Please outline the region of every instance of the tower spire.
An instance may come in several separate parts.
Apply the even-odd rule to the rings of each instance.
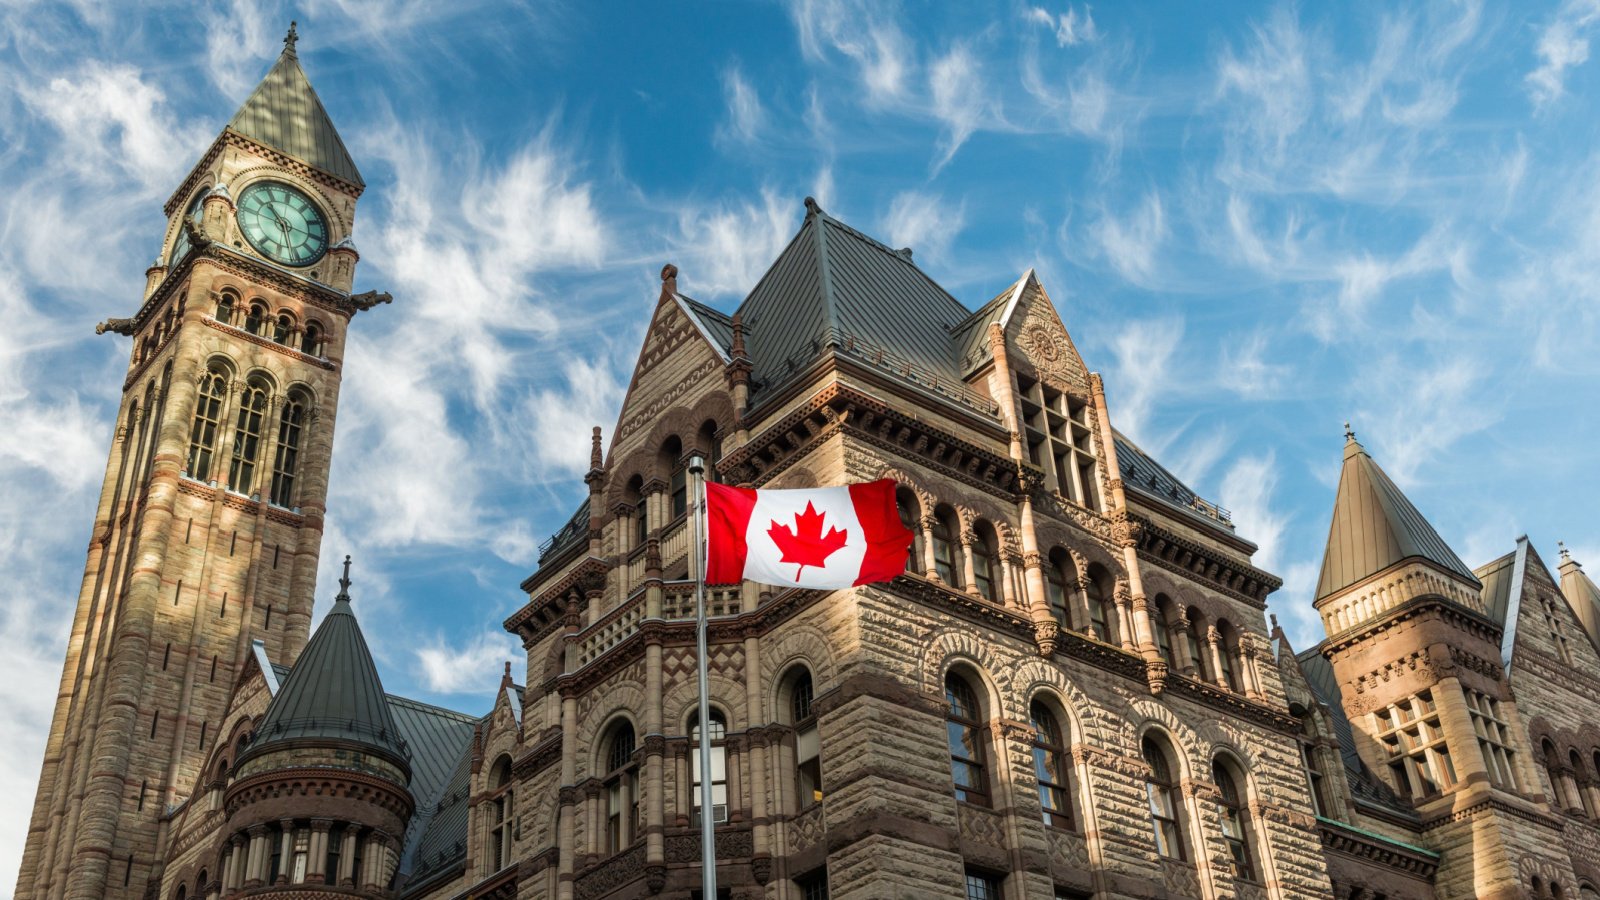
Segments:
[[[297,56],[296,45],[298,40],[297,27],[297,22],[292,20],[286,35],[283,40],[284,48],[284,55],[295,57]]]
[[[350,578],[351,556],[347,554],[344,559],[343,564],[343,573],[339,583],[341,589],[339,593],[335,598],[336,602],[343,602],[348,603],[352,600],[349,594],[349,588],[352,583]]]

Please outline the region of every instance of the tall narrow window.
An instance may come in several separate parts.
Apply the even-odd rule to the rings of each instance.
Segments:
[[[955,673],[949,673],[945,679],[945,692],[947,704],[947,735],[955,794],[958,800],[987,807],[990,802],[987,767],[987,731],[981,719],[982,714],[976,696],[967,682]]]
[[[686,515],[687,511],[687,473],[685,468],[679,467],[673,471],[670,481],[672,519],[675,520]]]
[[[1151,627],[1154,633],[1156,646],[1161,659],[1167,663],[1169,667],[1175,664],[1171,636],[1171,627],[1169,619],[1171,612],[1171,603],[1163,596],[1158,596],[1151,615]]]
[[[1059,550],[1051,555],[1045,570],[1048,603],[1053,617],[1062,628],[1069,628],[1071,623],[1067,590],[1068,579],[1065,574],[1064,568],[1067,562]]]
[[[1194,608],[1190,608],[1187,617],[1187,624],[1184,629],[1183,638],[1193,670],[1194,677],[1204,680],[1207,676],[1207,665],[1199,636],[1202,626],[1198,611]]]
[[[285,313],[278,315],[274,323],[272,338],[275,343],[288,346],[293,330],[293,321],[289,315]]]
[[[491,771],[489,787],[495,794],[490,801],[490,871],[497,872],[512,862],[512,824],[514,820],[514,794],[511,783],[511,762],[509,756],[502,756],[496,762]]]
[[[219,299],[215,317],[218,322],[231,325],[234,318],[236,299],[232,293],[224,292]]]
[[[956,577],[954,544],[948,509],[937,511],[930,531],[934,552],[936,573],[941,581],[947,585],[958,586],[960,580]]]
[[[1116,639],[1111,627],[1110,598],[1105,588],[1103,572],[1098,566],[1092,566],[1084,585],[1088,598],[1088,604],[1092,622],[1096,636],[1107,643],[1115,643]]]
[[[278,876],[282,871],[283,860],[282,855],[283,842],[282,837],[283,832],[281,826],[269,826],[267,850],[269,854],[266,884],[270,885],[275,883]],[[324,870],[333,873],[337,870]]]
[[[967,869],[965,873],[966,891],[966,900],[1002,900],[1003,896],[1000,879],[988,874]]]
[[[1548,598],[1541,598],[1541,602],[1547,627],[1557,654],[1563,662],[1569,665],[1573,662],[1560,617],[1552,601]]]
[[[1290,708],[1290,712],[1301,721],[1300,747],[1303,767],[1310,788],[1314,814],[1328,818],[1332,816],[1332,807],[1327,793],[1329,788],[1322,762],[1320,750],[1314,741],[1319,732],[1315,716],[1312,712],[1294,703]]]
[[[1219,642],[1217,655],[1222,677],[1228,688],[1235,693],[1242,692],[1241,683],[1238,675],[1235,657],[1238,649],[1238,636],[1232,625],[1225,620],[1219,620],[1218,625]]]
[[[259,303],[253,303],[248,306],[243,323],[244,330],[254,335],[260,335],[263,330],[267,315],[266,307]]]
[[[307,323],[302,340],[302,351],[306,354],[319,357],[323,356],[323,333],[320,324],[314,321]]]
[[[1221,796],[1219,812],[1224,840],[1229,852],[1229,862],[1236,877],[1251,881],[1255,881],[1255,869],[1246,829],[1248,825],[1242,798],[1236,781],[1226,765],[1218,760],[1213,763],[1213,780],[1219,789]]]
[[[798,807],[802,809],[823,800],[820,760],[820,742],[817,724],[811,708],[814,691],[812,676],[804,667],[798,667],[788,678],[787,688],[791,720],[796,735],[795,758],[795,787]]]
[[[1157,850],[1162,857],[1180,860],[1187,858],[1179,820],[1181,801],[1177,784],[1167,752],[1155,738],[1148,736],[1141,742],[1141,753],[1149,771],[1146,780],[1147,801]]]
[[[605,815],[605,846],[608,854],[619,852],[631,844],[635,837],[637,784],[633,755],[635,751],[635,731],[630,723],[623,721],[614,725],[606,751],[606,773],[604,777]]]
[[[1073,826],[1069,786],[1069,759],[1062,730],[1055,716],[1043,702],[1036,700],[1030,705],[1030,716],[1034,734],[1032,754],[1044,822],[1052,827],[1070,830]]]
[[[229,487],[236,492],[248,494],[252,492],[263,420],[267,403],[267,395],[264,385],[259,382],[251,381],[241,396],[234,438],[233,451],[229,474]]]
[[[914,573],[920,571],[923,560],[922,536],[918,520],[918,505],[914,492],[903,486],[896,489],[897,510],[902,525],[913,534],[912,545],[907,555],[906,570]]]
[[[640,496],[635,503],[634,512],[635,546],[642,547],[648,539],[649,534],[648,513],[648,497]]]
[[[974,530],[974,538],[971,549],[973,562],[974,580],[980,596],[991,601],[997,601],[997,587],[999,576],[995,560],[994,531],[986,522],[980,522]]]
[[[289,507],[292,500],[305,407],[301,399],[295,396],[285,405],[281,414],[270,495],[270,502],[281,507]]]
[[[299,828],[294,831],[293,839],[290,882],[294,884],[301,884],[305,883],[308,870],[310,833],[309,829]]]
[[[221,419],[223,402],[226,392],[226,381],[222,373],[212,370],[202,376],[191,431],[187,468],[189,476],[200,481],[209,481]]]
[[[1454,786],[1456,776],[1440,723],[1439,713],[1427,690],[1374,713],[1376,735],[1379,745],[1388,756],[1390,775],[1394,787],[1403,796],[1421,799]]]
[[[714,822],[721,823],[728,821],[727,798],[726,750],[724,743],[726,735],[726,720],[719,711],[712,710],[706,737],[711,744],[711,757],[712,813]],[[690,723],[693,804],[697,824],[701,803],[702,774],[699,747],[701,736],[697,712]]]
[[[1501,714],[1498,701],[1488,695],[1468,689],[1465,693],[1469,713],[1491,783],[1497,786],[1514,790],[1521,789],[1516,774],[1514,746],[1510,738],[1509,728]]]

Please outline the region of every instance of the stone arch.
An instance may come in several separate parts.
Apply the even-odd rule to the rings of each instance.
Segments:
[[[1201,757],[1201,742],[1192,728],[1165,705],[1147,698],[1132,698],[1128,703],[1130,714],[1127,718],[1132,747],[1137,748],[1145,734],[1153,728],[1163,731],[1171,742],[1183,770],[1181,774],[1182,778],[1194,778],[1197,771],[1209,771],[1209,757]]]
[[[577,775],[582,776],[598,771],[591,768],[595,758],[594,744],[603,730],[620,717],[625,717],[634,723],[641,723],[646,705],[643,688],[631,682],[610,683],[604,688],[606,699],[605,713],[599,715],[591,714],[580,721],[574,738],[575,746],[580,748],[577,760],[580,767]]]
[[[829,688],[834,680],[835,665],[831,646],[824,632],[814,625],[789,626],[782,633],[768,637],[762,649],[762,683],[772,686],[763,702],[775,703],[777,677],[795,663],[804,663],[810,670],[815,688],[819,694]],[[776,718],[777,706],[752,714],[752,721],[760,720],[771,721]]]
[[[579,745],[579,761],[587,766],[587,771],[600,776],[608,771],[604,759],[609,749],[606,745],[610,743],[610,737],[621,723],[626,723],[636,737],[643,731],[638,713],[632,708],[617,706],[601,718],[592,733],[593,737],[587,742]],[[642,701],[642,693],[638,696]]]
[[[727,716],[727,726],[730,733],[747,729],[751,721],[745,704],[746,688],[741,681],[713,671],[708,676],[711,705],[721,709]],[[687,733],[685,724],[692,713],[697,710],[697,690],[694,679],[683,679],[663,696],[664,728],[669,729],[671,734]]]
[[[1011,706],[1015,694],[1012,689],[1013,668],[998,656],[993,646],[968,630],[953,627],[937,632],[928,639],[921,663],[920,686],[924,693],[942,698],[944,692],[944,677],[952,666],[965,663],[978,674],[981,688],[987,692],[991,716],[1003,716],[1014,719],[1019,718]]]
[[[1068,721],[1074,743],[1104,746],[1104,725],[1101,721],[1104,715],[1102,708],[1087,696],[1078,685],[1066,677],[1060,668],[1035,657],[1027,657],[1012,669],[1011,681],[1017,692],[1017,708],[1026,715],[1034,698],[1043,690],[1053,694]]]
[[[926,486],[922,479],[907,472],[903,469],[885,464],[878,472],[878,477],[891,479],[911,490],[915,496],[920,508],[918,512],[919,518],[931,515],[937,502],[933,494]]]

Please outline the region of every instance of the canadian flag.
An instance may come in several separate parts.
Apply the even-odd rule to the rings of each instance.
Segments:
[[[904,571],[913,536],[900,521],[895,501],[895,481],[888,479],[839,487],[791,490],[754,490],[707,482],[708,561],[707,582],[720,585],[746,579],[763,583],[819,589],[837,589],[891,579]]]

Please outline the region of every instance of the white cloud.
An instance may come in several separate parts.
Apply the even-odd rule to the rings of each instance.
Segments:
[[[1287,12],[1279,10],[1265,25],[1252,26],[1253,42],[1241,57],[1230,49],[1224,52],[1218,66],[1218,95],[1224,98],[1237,97],[1249,107],[1246,116],[1247,126],[1262,149],[1281,153],[1287,141],[1309,118],[1313,101],[1312,84],[1305,42],[1297,21]]]
[[[1273,343],[1266,330],[1258,329],[1242,340],[1234,339],[1225,342],[1218,377],[1222,386],[1242,397],[1257,400],[1274,396],[1282,387],[1292,368],[1289,364],[1268,362],[1266,356]]]
[[[1542,107],[1560,98],[1565,93],[1565,81],[1568,70],[1582,65],[1588,60],[1589,48],[1588,32],[1600,16],[1600,0],[1575,0],[1566,4],[1540,34],[1536,49],[1541,64],[1524,77],[1536,106]]]
[[[921,254],[920,259],[930,258],[944,260],[952,240],[963,228],[965,221],[965,203],[951,204],[938,195],[920,191],[904,191],[893,198],[880,226],[894,247],[909,247]]]
[[[1152,320],[1133,320],[1124,325],[1111,339],[1111,349],[1115,362],[1113,376],[1106,379],[1107,388],[1115,392],[1115,399],[1110,406],[1113,425],[1140,443],[1148,443],[1150,421],[1157,399],[1169,395],[1173,379],[1171,373],[1173,359],[1184,331],[1183,318],[1172,317]]]
[[[733,200],[702,207],[685,206],[680,209],[674,242],[687,261],[681,265],[680,287],[685,293],[701,298],[731,295],[742,296],[752,289],[799,226],[799,209],[771,188],[763,188],[759,203]]]
[[[980,62],[965,45],[957,44],[946,54],[929,65],[929,83],[935,117],[945,126],[945,133],[941,139],[942,153],[933,166],[935,173],[949,162],[965,141],[978,127],[985,114],[988,104]]]
[[[1121,218],[1108,210],[1103,210],[1099,219],[1091,228],[1091,234],[1103,256],[1123,278],[1136,284],[1149,284],[1156,274],[1157,257],[1168,231],[1163,204],[1159,192],[1151,190],[1139,205]]]
[[[725,70],[722,77],[728,119],[716,130],[719,140],[748,144],[757,141],[765,123],[765,112],[756,90],[744,77],[737,65],[732,65]]]
[[[1287,517],[1273,508],[1279,473],[1275,452],[1270,450],[1264,454],[1240,456],[1231,464],[1220,486],[1218,502],[1230,510],[1237,534],[1259,545],[1259,549],[1251,561],[1253,565],[1273,572],[1278,564],[1283,535],[1288,524]]]
[[[812,61],[825,61],[830,52],[839,53],[856,64],[858,75],[867,92],[867,99],[875,104],[899,100],[907,92],[907,80],[914,65],[910,42],[897,23],[880,15],[886,7],[863,0],[796,0],[790,4],[803,54]]]
[[[1036,23],[1053,32],[1059,46],[1064,48],[1098,40],[1099,34],[1091,14],[1091,7],[1085,6],[1081,12],[1075,7],[1069,5],[1066,12],[1054,15],[1042,8],[1032,7],[1027,10],[1027,17],[1029,21]]]
[[[242,102],[266,71],[266,63],[282,48],[275,43],[277,28],[286,28],[286,24],[268,20],[266,10],[261,4],[247,0],[232,0],[225,5],[203,5],[196,10],[205,27],[206,62],[209,76],[221,95]]]
[[[512,638],[501,631],[480,632],[463,644],[453,644],[437,635],[432,642],[415,653],[423,684],[431,691],[446,694],[490,694],[500,682],[505,662],[512,662],[514,673],[522,656]]]

